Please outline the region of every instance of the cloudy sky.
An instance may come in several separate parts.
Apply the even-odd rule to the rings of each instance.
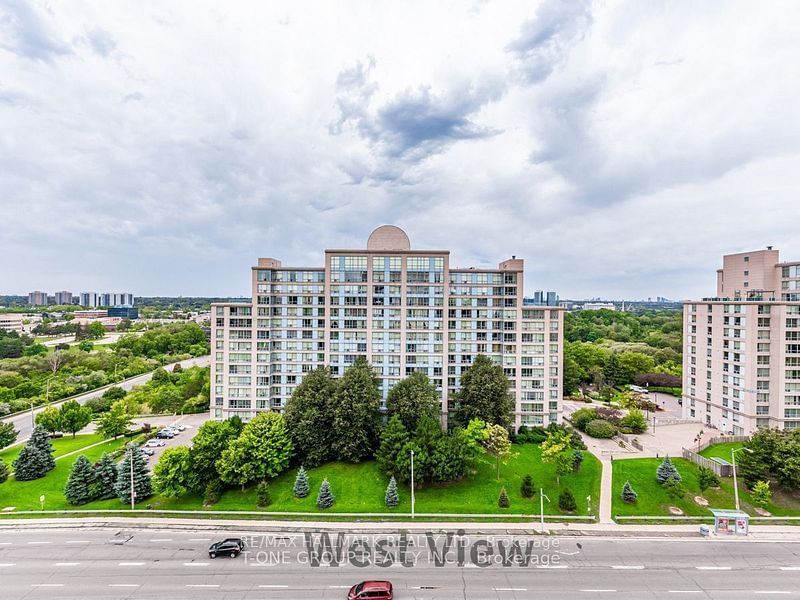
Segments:
[[[555,289],[564,297],[696,297],[712,293],[721,254],[775,245],[787,260],[800,256],[800,1],[639,1],[286,2],[0,0],[0,293],[24,293],[33,289],[125,289],[140,295],[249,295],[249,268],[258,256],[278,257],[286,264],[321,265],[323,248],[364,247],[370,231],[386,222],[405,228],[414,248],[446,248],[457,266],[490,266],[514,254],[526,258],[528,290]]]

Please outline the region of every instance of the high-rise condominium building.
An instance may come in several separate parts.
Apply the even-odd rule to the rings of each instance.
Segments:
[[[73,294],[68,291],[58,291],[60,292],[55,292],[54,297],[56,305],[68,305],[72,304]]]
[[[48,306],[48,293],[41,291],[33,291],[28,293],[28,304],[32,306]]]
[[[128,306],[133,306],[135,298],[133,294],[127,293],[112,293],[108,292],[104,293],[84,292],[80,296],[80,305],[86,307],[105,307]]]
[[[746,435],[761,427],[793,429],[800,427],[800,261],[780,263],[778,251],[769,247],[765,250],[723,256],[723,268],[717,271],[717,296],[684,303],[684,410],[686,417],[699,420],[724,432]]]
[[[326,250],[324,267],[284,267],[278,259],[260,258],[252,270],[252,303],[217,303],[212,305],[212,417],[221,419],[236,415],[246,419],[263,410],[281,410],[306,373],[322,365],[329,366],[335,376],[341,376],[358,356],[365,356],[378,376],[384,400],[390,388],[412,372],[423,372],[434,382],[440,394],[443,416],[455,408],[453,394],[459,389],[461,376],[479,354],[485,354],[506,371],[516,403],[515,424],[542,425],[560,421],[563,312],[559,307],[523,307],[523,260],[514,257],[501,263],[497,269],[458,268],[450,265],[449,250],[412,250],[408,236],[398,227],[385,225],[372,232],[365,249]]]

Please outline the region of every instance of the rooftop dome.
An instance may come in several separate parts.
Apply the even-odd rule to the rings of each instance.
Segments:
[[[406,233],[398,227],[391,225],[383,225],[374,230],[368,238],[367,247],[368,250],[381,251],[387,250],[406,251],[411,249],[410,241]]]

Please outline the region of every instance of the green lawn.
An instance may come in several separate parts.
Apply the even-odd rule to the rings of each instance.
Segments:
[[[708,489],[703,495],[709,502],[709,507],[700,506],[694,501],[694,497],[701,495],[697,481],[698,466],[684,458],[675,458],[671,460],[680,473],[687,492],[684,498],[676,500],[668,496],[656,480],[656,469],[662,460],[653,458],[615,460],[613,464],[613,484],[612,515],[669,515],[669,506],[675,506],[683,510],[686,515],[695,516],[710,516],[709,508],[720,508],[733,509],[735,505],[732,478],[722,478],[720,490]],[[765,508],[775,516],[800,515],[800,494],[789,495],[773,489],[773,502]],[[756,515],[751,495],[740,480],[740,503],[742,510],[752,515]],[[620,496],[623,484],[628,479],[638,495],[636,504],[628,504],[622,501]]]
[[[54,457],[58,457],[96,443],[102,441],[103,437],[98,434],[80,434],[73,437],[69,435],[59,438],[51,439],[54,452]],[[0,451],[0,458],[10,466],[12,461],[16,459],[25,444],[20,443]]]
[[[56,461],[56,467],[43,478],[31,481],[19,482],[12,477],[7,482],[0,484],[0,508],[14,506],[19,510],[40,510],[39,495],[45,495],[45,509],[52,510],[59,509],[76,508],[66,503],[63,493],[72,465],[78,457],[77,453],[75,456]],[[92,462],[98,460],[104,452],[110,452],[123,446],[126,440],[122,438],[115,441],[111,440],[92,448],[83,453]],[[92,503],[91,508],[118,508],[122,506],[118,500],[109,500]],[[91,438],[93,443],[100,440],[91,435],[78,437]],[[60,438],[64,441],[69,438]]]
[[[731,442],[727,443],[721,443],[710,446],[699,453],[703,456],[710,459],[715,457],[723,459],[729,463],[731,462],[731,450],[739,449],[743,446],[743,442]],[[740,455],[737,455],[737,460],[738,458]]]
[[[484,513],[538,514],[539,510],[538,488],[543,487],[551,503],[545,502],[545,513],[560,514],[557,503],[559,491],[552,466],[540,462],[541,451],[537,444],[513,445],[514,456],[501,467],[501,480],[496,482],[493,463],[480,463],[475,474],[462,481],[449,484],[428,486],[417,490],[415,508],[417,512]],[[296,499],[291,495],[296,471],[292,469],[270,482],[273,502],[265,511],[283,511],[324,512],[316,508],[316,495],[323,476],[328,478],[337,502],[325,513],[348,512],[392,512],[384,505],[384,495],[388,480],[373,460],[362,464],[331,463],[308,471],[312,493],[305,499]],[[562,487],[569,487],[575,496],[579,515],[587,515],[587,496],[592,495],[593,514],[597,514],[600,482],[600,462],[586,451],[581,472],[562,477]],[[243,492],[239,489],[228,490],[214,509],[221,510],[257,510],[255,490],[252,486]],[[168,499],[156,496],[146,502],[156,509],[202,509],[202,500],[194,494],[177,499]],[[519,489],[524,474],[532,474],[537,493],[534,499],[522,499]],[[410,512],[410,494],[408,486],[400,486],[401,503],[393,512]],[[497,500],[501,486],[505,486],[511,500],[511,509],[498,509]]]

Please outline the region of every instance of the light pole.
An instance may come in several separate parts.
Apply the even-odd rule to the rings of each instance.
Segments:
[[[542,535],[544,535],[544,513],[543,511],[544,501],[546,498],[549,504],[550,500],[543,492],[543,488],[540,488],[540,519]]]
[[[731,450],[732,464],[734,484],[735,498],[735,507],[738,512],[740,509],[739,494],[737,480],[736,468],[735,457],[735,453],[742,450],[746,451],[751,454],[754,452],[750,449],[745,447],[740,448]]]
[[[414,479],[414,452],[415,451],[411,450],[411,515],[413,520],[415,517],[415,502]]]
[[[134,448],[132,444],[129,449],[130,451],[130,456],[129,460],[130,464],[130,492],[131,510],[134,510],[135,506],[135,500],[134,477],[134,468],[133,464],[134,454]]]

